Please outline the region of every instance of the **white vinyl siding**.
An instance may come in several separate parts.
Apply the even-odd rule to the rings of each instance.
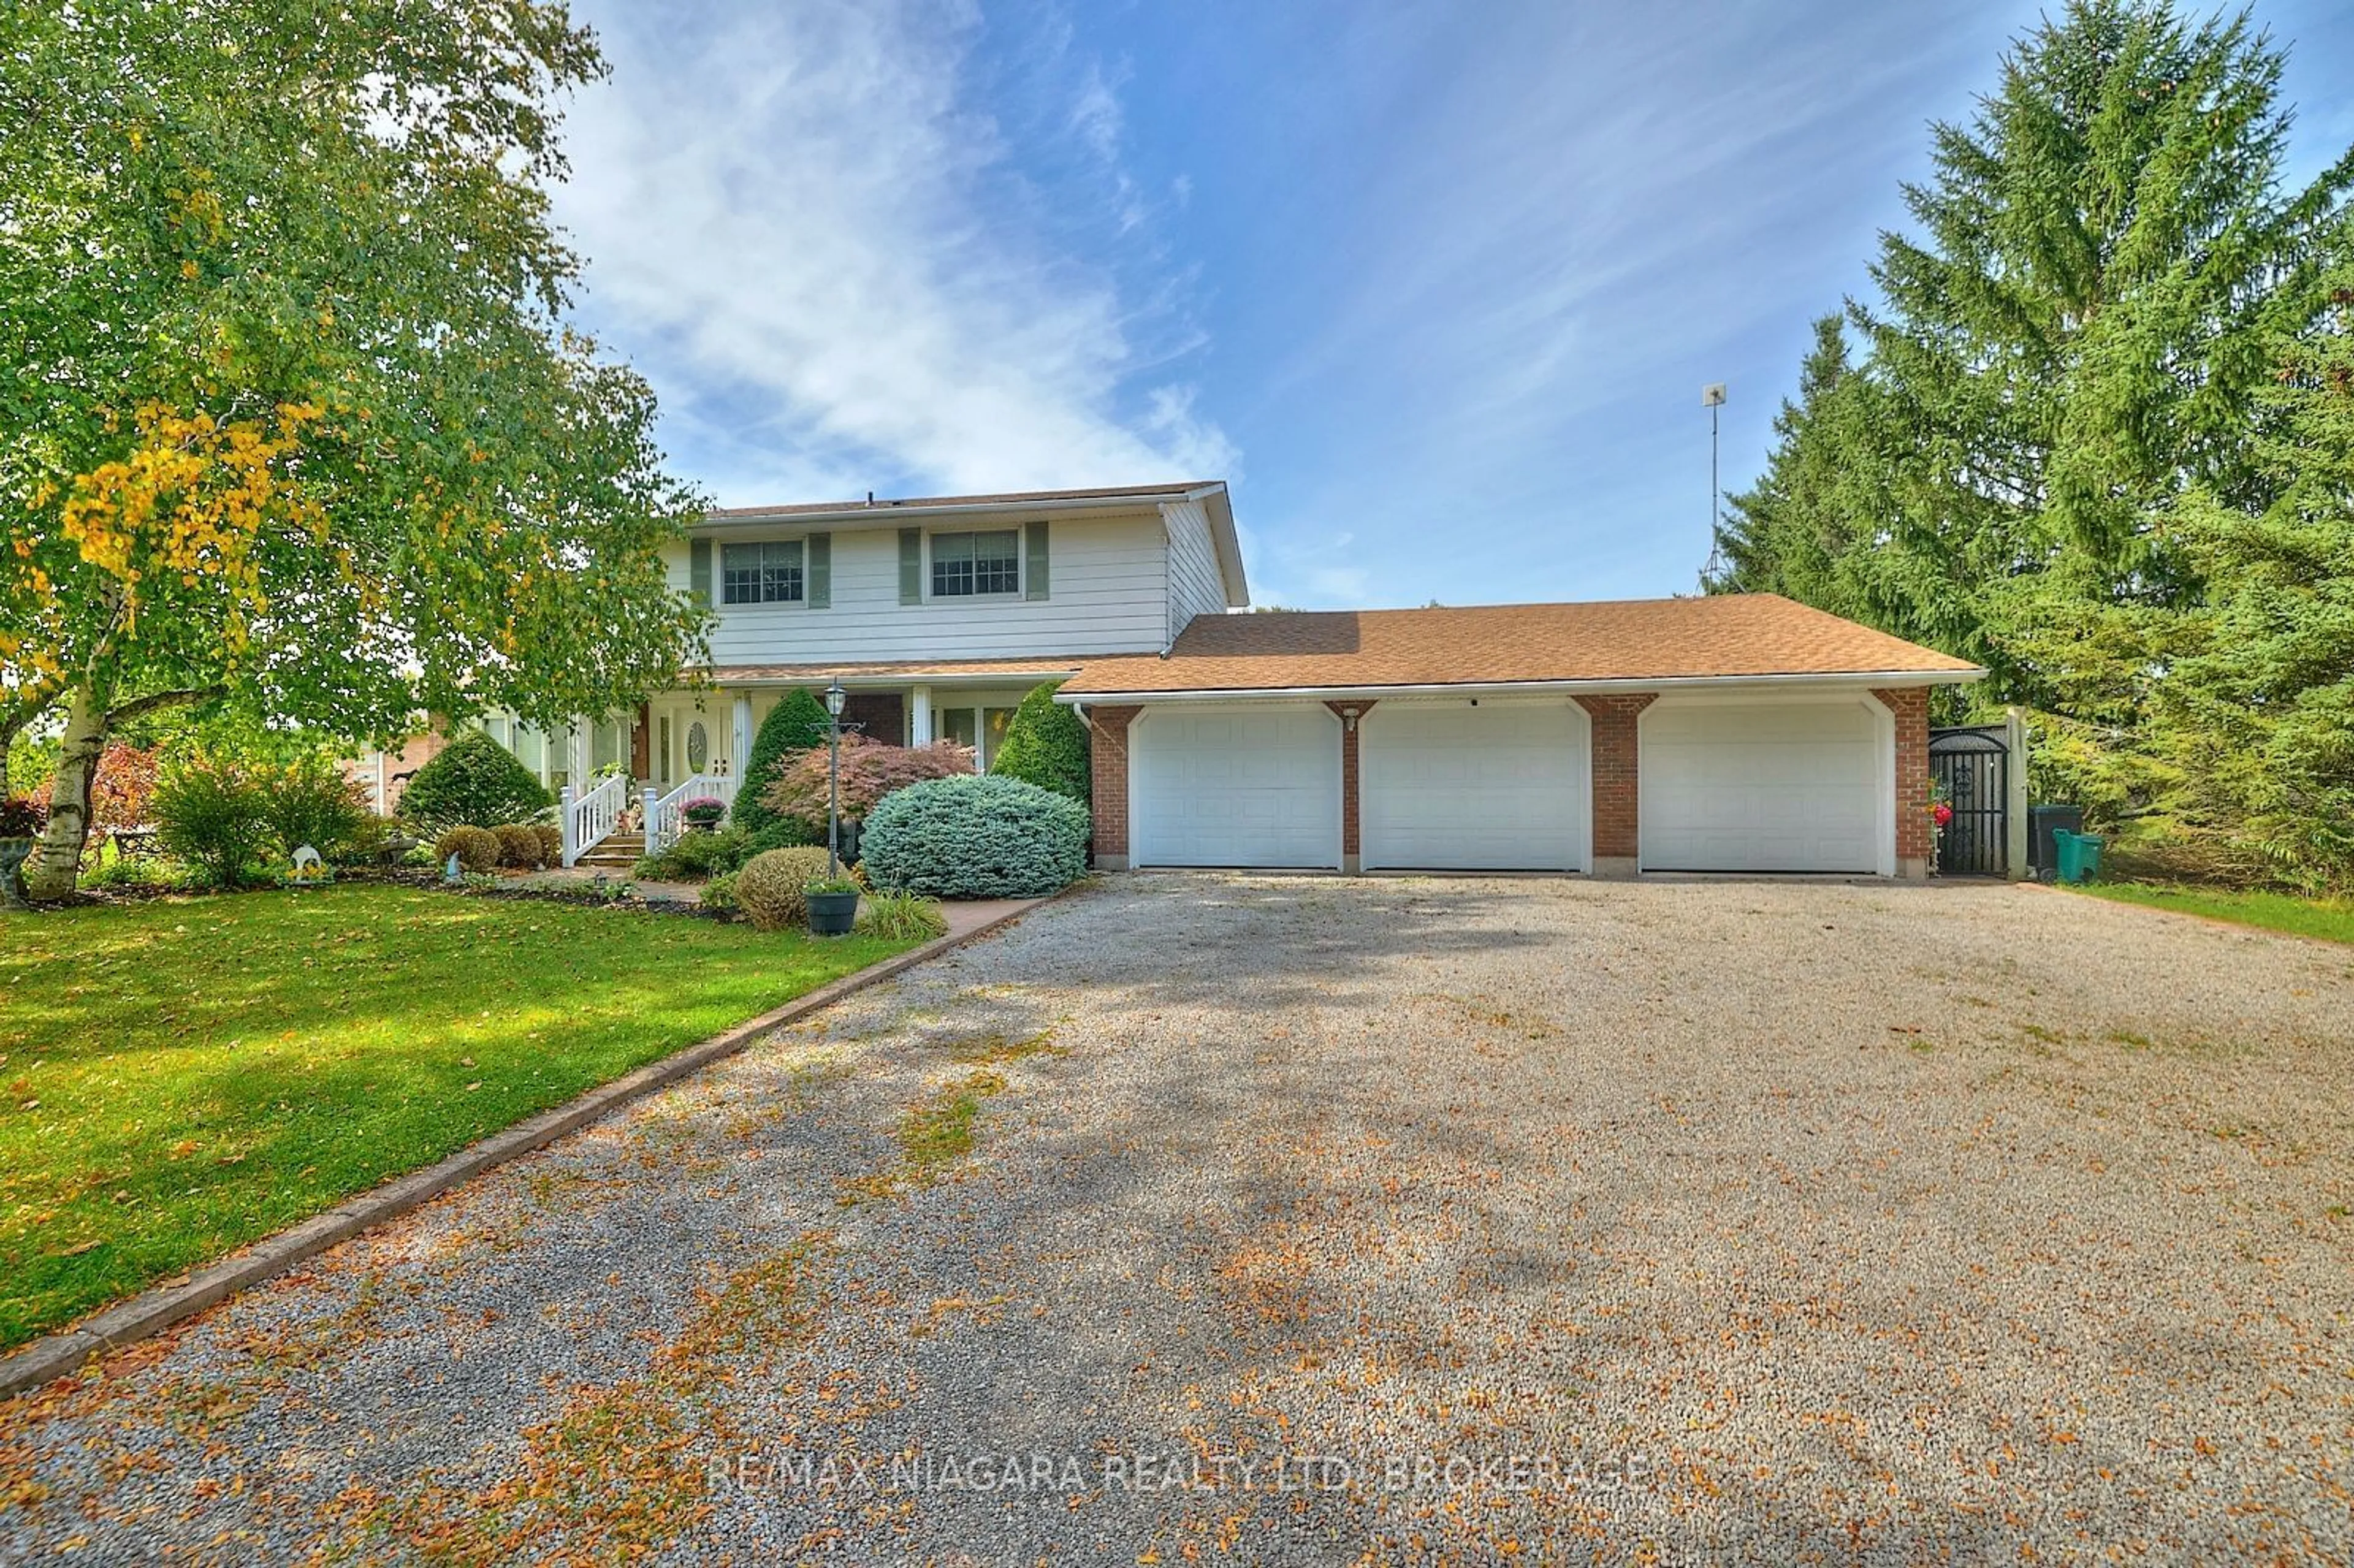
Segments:
[[[1341,734],[1339,721],[1322,705],[1173,705],[1149,709],[1129,726],[1129,828],[1132,863],[1140,866],[1239,866],[1338,869],[1341,852]]]
[[[1168,553],[1161,516],[1150,514],[1107,519],[1055,517],[1052,525],[1052,593],[1049,599],[994,598],[930,599],[913,606],[900,603],[897,527],[832,529],[831,606],[821,609],[799,604],[718,605],[711,640],[714,660],[720,664],[976,659],[1156,652],[1168,641]],[[683,542],[671,551],[672,583],[688,588],[687,549]]]
[[[1638,718],[1638,818],[1641,865],[1647,871],[1893,874],[1893,730],[1885,711],[1861,695],[1844,700],[1657,703]]]
[[[1161,510],[1166,528],[1168,558],[1168,639],[1172,641],[1196,615],[1223,613],[1227,606],[1207,512],[1203,503],[1187,501],[1164,504]]]
[[[1539,703],[1488,700],[1479,705],[1461,700],[1432,704],[1379,703],[1360,720],[1362,860],[1366,869],[1585,871],[1590,869],[1588,727],[1583,710],[1566,700]]]

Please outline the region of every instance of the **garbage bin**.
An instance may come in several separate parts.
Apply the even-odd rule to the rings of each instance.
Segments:
[[[2030,865],[2031,874],[2038,880],[2053,880],[2057,874],[2056,835],[2061,832],[2080,832],[2084,825],[2083,808],[2073,805],[2045,804],[2030,808]]]
[[[2080,884],[2094,879],[2098,874],[2105,839],[2102,835],[2062,831],[2055,833],[2058,878],[2062,884]]]

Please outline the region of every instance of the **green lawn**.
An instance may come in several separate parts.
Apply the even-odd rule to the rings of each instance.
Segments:
[[[486,898],[377,885],[0,916],[0,1347],[15,1345],[135,1289],[194,1266],[912,944],[859,936],[823,941],[673,916]]]
[[[2072,890],[2122,902],[2205,916],[2301,936],[2354,944],[2354,905],[2314,900],[2277,893],[2244,892],[2132,883],[2103,883],[2084,885]]]

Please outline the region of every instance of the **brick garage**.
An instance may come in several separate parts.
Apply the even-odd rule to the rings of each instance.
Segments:
[[[1777,872],[1923,876],[1930,850],[1927,709],[1931,686],[1978,678],[1976,667],[1770,595],[1688,600],[1197,618],[1165,656],[1090,660],[1060,694],[1085,712],[1094,733],[1097,863],[1395,869]]]

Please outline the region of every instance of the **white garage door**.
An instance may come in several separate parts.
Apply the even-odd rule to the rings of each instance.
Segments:
[[[1893,870],[1893,827],[1882,809],[1893,745],[1875,714],[1859,698],[1835,702],[1651,707],[1639,720],[1639,832],[1643,870],[1875,873]]]
[[[1279,707],[1172,705],[1146,711],[1130,726],[1130,838],[1133,863],[1139,865],[1338,868],[1340,862],[1341,801],[1340,721],[1320,705]]]
[[[1582,710],[1568,703],[1537,705],[1457,702],[1435,705],[1381,704],[1360,720],[1362,852],[1367,868],[1582,871],[1589,868],[1587,730]]]

